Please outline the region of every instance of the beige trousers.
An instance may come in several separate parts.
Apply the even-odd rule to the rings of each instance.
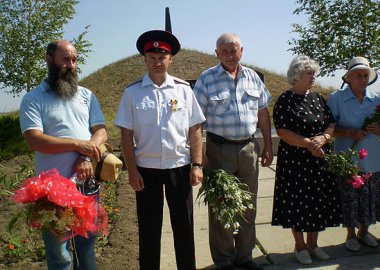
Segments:
[[[232,229],[225,229],[223,225],[216,221],[212,212],[209,207],[209,239],[212,258],[216,266],[220,267],[233,264],[240,264],[252,259],[252,251],[255,245],[256,237],[255,229],[256,207],[256,197],[258,186],[258,159],[259,147],[258,143],[255,139],[251,142],[245,145],[222,144],[214,142],[207,138],[206,145],[206,153],[209,163],[209,169],[223,169],[228,173],[237,176],[242,182],[247,184],[250,190],[254,195],[253,200],[254,209],[245,211],[244,218],[238,218],[241,227],[238,234],[234,235]]]

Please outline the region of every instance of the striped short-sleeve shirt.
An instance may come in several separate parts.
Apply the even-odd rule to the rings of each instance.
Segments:
[[[248,138],[256,131],[258,119],[258,111],[267,107],[272,99],[268,90],[255,71],[249,68],[239,65],[237,83],[235,84],[234,80],[221,64],[220,64],[203,72],[199,77],[194,87],[194,92],[199,103],[206,118],[204,128],[208,131],[231,140],[239,140]]]

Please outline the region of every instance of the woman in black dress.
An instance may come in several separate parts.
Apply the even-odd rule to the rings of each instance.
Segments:
[[[331,257],[317,246],[318,231],[323,231],[326,227],[339,226],[341,222],[341,217],[337,187],[334,178],[326,170],[326,165],[323,158],[324,154],[330,151],[328,142],[334,131],[334,118],[324,99],[320,94],[311,91],[316,75],[320,70],[318,63],[306,56],[300,55],[293,59],[289,67],[287,75],[291,88],[283,93],[278,99],[274,108],[274,122],[280,141],[278,150],[274,197],[272,220],[272,225],[280,225],[284,228],[291,228],[295,242],[295,254],[298,261],[303,264],[312,264],[311,256],[321,260],[326,260]],[[306,243],[303,235],[305,231],[307,234]]]

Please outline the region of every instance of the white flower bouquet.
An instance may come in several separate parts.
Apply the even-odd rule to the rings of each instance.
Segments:
[[[250,192],[248,186],[240,181],[236,176],[230,175],[221,169],[213,170],[212,171],[204,170],[204,178],[196,199],[203,199],[204,203],[209,205],[217,220],[223,224],[226,229],[233,229],[234,234],[238,233],[240,225],[237,221],[237,216],[243,216],[243,213],[248,209],[253,209],[253,196],[255,195]]]

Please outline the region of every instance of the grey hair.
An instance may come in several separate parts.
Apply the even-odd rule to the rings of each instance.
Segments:
[[[302,72],[311,70],[315,72],[318,76],[320,69],[319,63],[305,55],[297,55],[291,62],[288,69],[287,73],[287,77],[288,83],[292,85],[297,81],[299,80],[302,73]]]
[[[216,47],[217,47],[222,44],[228,44],[230,43],[239,44],[240,48],[241,46],[241,40],[239,36],[233,33],[224,33],[217,39],[216,43]]]

